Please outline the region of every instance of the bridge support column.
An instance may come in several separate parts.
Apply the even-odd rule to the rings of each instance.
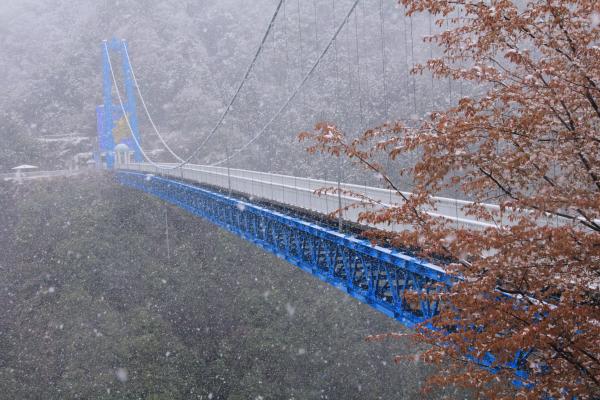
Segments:
[[[104,157],[107,168],[113,168],[115,164],[115,146],[122,143],[134,150],[134,157],[137,162],[143,162],[143,156],[137,143],[141,143],[136,107],[137,107],[132,68],[128,58],[127,45],[124,40],[113,39],[109,41],[104,41],[101,45],[103,65],[103,105],[97,108],[98,134],[99,135],[97,161]],[[123,106],[113,103],[113,85],[118,82],[113,82],[113,77],[111,69],[111,63],[114,70],[118,64],[114,62],[111,53],[116,54],[121,58],[122,75],[125,88],[125,95],[123,99]],[[124,117],[124,111],[127,115],[131,131]]]

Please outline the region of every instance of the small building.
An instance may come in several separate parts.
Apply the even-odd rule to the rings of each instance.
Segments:
[[[133,153],[130,149],[128,145],[124,143],[121,143],[114,147],[115,152],[116,162],[117,165],[124,165],[128,164],[132,161],[133,155]]]
[[[15,171],[15,177],[18,183],[22,183],[23,177],[23,172],[25,172],[35,170],[39,168],[36,166],[24,164],[16,167],[12,168],[13,171]]]

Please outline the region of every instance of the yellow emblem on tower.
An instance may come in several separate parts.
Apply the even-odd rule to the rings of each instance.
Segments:
[[[115,125],[113,131],[113,135],[114,143],[117,144],[122,143],[123,141],[131,136],[127,122],[124,116],[118,120]]]

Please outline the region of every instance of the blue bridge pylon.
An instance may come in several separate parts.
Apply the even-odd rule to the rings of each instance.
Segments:
[[[125,40],[114,39],[102,42],[103,83],[103,104],[96,108],[98,132],[98,149],[95,155],[95,159],[99,164],[103,158],[108,168],[113,168],[115,159],[114,147],[122,142],[134,151],[134,159],[138,162],[143,162],[143,156],[137,144],[141,142],[137,113],[136,96],[134,89],[132,70],[127,54],[127,44]],[[117,54],[121,59],[121,65],[122,77],[125,89],[125,97],[122,109],[120,104],[113,103],[113,79],[110,66],[109,51]],[[127,114],[132,132],[129,132],[129,127],[124,127],[123,108]],[[135,140],[130,136],[135,134]]]

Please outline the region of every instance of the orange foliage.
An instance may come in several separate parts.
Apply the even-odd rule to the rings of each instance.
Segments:
[[[600,397],[600,1],[534,0],[524,1],[402,0],[409,13],[432,12],[440,26],[453,14],[454,27],[430,39],[443,49],[443,56],[416,67],[414,74],[428,68],[437,77],[469,81],[484,92],[475,98],[463,98],[451,109],[433,112],[430,119],[415,128],[400,123],[373,128],[351,142],[334,124],[320,123],[313,132],[300,135],[314,142],[309,151],[345,156],[382,175],[388,187],[399,191],[390,175],[408,174],[415,180],[414,194],[397,206],[384,210],[365,210],[362,215],[363,222],[411,223],[415,230],[398,234],[374,232],[371,237],[419,247],[424,255],[441,254],[455,260],[447,269],[461,278],[442,298],[447,306],[432,322],[440,331],[420,328],[415,338],[432,346],[419,357],[444,367],[431,381],[441,385],[471,386],[484,398],[542,397],[591,399]],[[483,229],[460,228],[421,211],[432,204],[430,197],[451,186],[476,203],[466,207],[470,214],[497,226]],[[519,350],[534,350],[521,367],[528,371],[529,389],[518,389],[510,384],[515,372],[506,366]],[[387,156],[392,167],[396,159],[417,152],[422,156],[415,165],[390,172],[373,160]],[[466,354],[477,358],[489,352],[497,357],[497,374],[466,360]],[[485,202],[501,206],[495,211],[479,206]],[[455,332],[444,329],[455,325],[461,321]]]

